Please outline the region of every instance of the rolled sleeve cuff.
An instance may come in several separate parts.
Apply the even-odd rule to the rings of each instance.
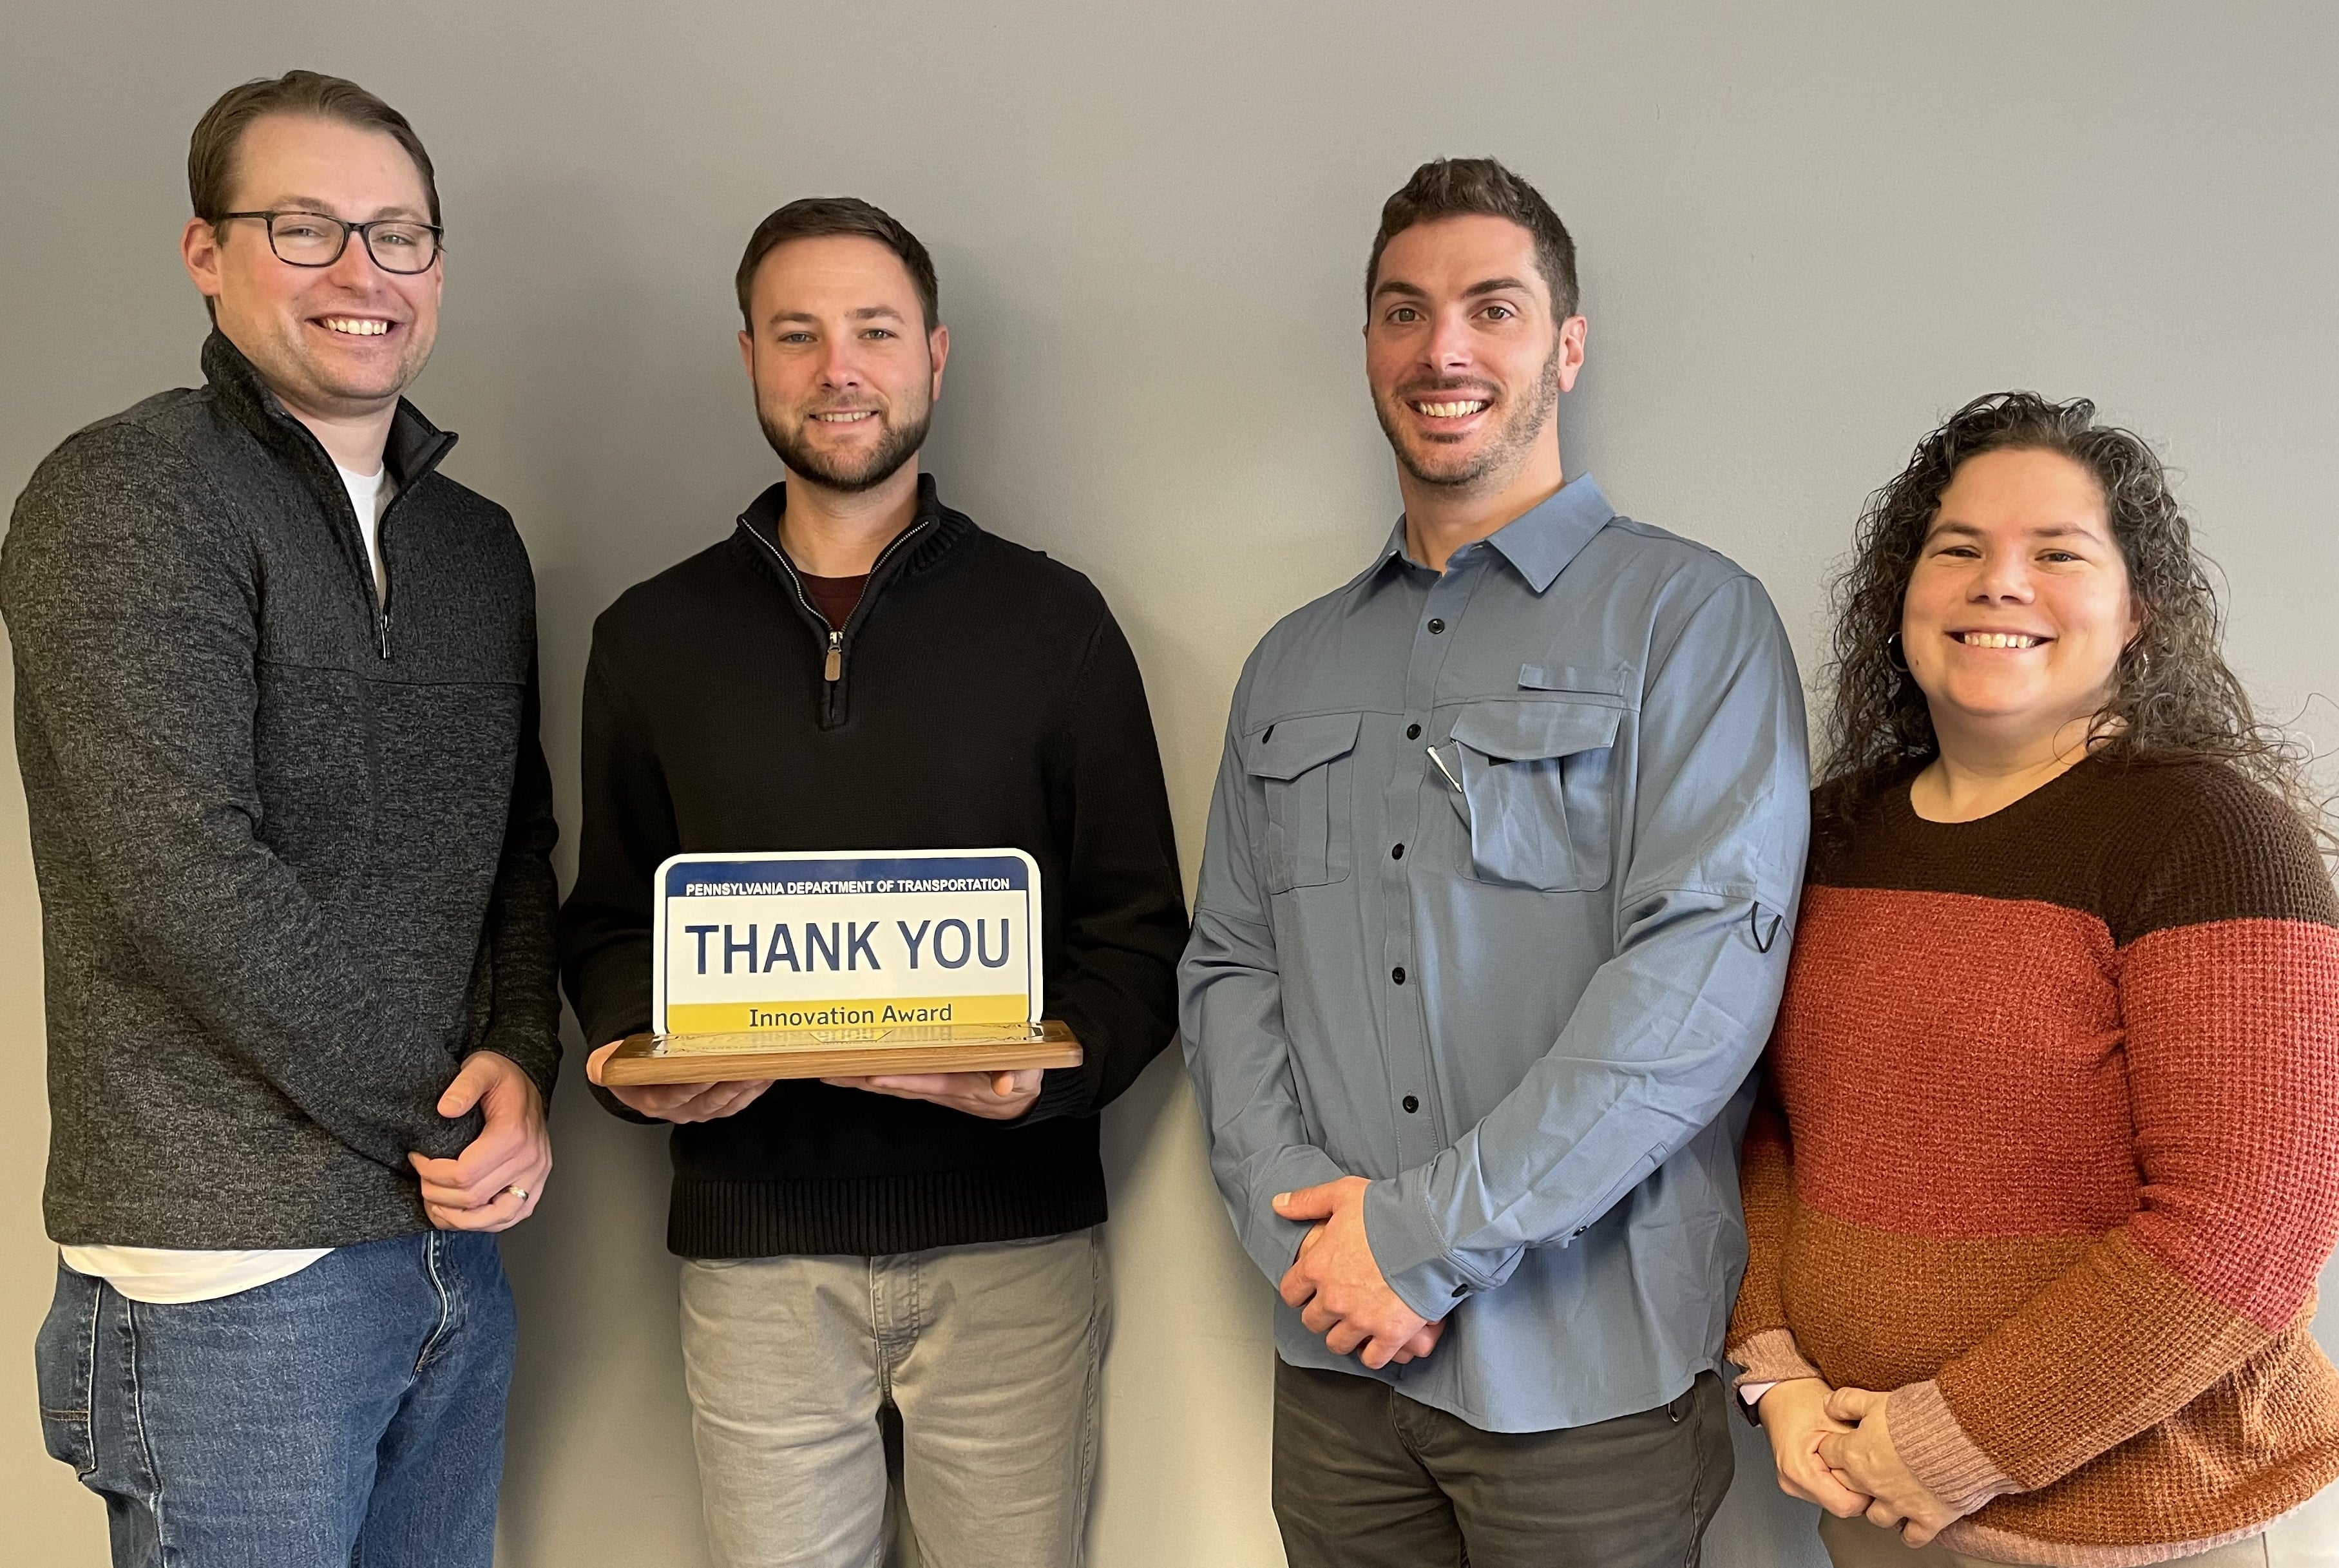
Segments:
[[[1801,1354],[1790,1330],[1782,1327],[1761,1331],[1725,1349],[1726,1358],[1742,1369],[1734,1380],[1742,1411],[1751,1424],[1760,1426],[1759,1404],[1763,1394],[1781,1382],[1823,1376]]]
[[[1245,1249],[1271,1284],[1278,1284],[1298,1256],[1298,1247],[1315,1222],[1288,1220],[1274,1212],[1271,1200],[1278,1195],[1335,1180],[1349,1175],[1318,1148],[1297,1147],[1285,1149],[1261,1169],[1252,1187],[1252,1199],[1242,1238]]]
[[[1735,1382],[1741,1389],[1756,1383],[1769,1385],[1802,1378],[1820,1378],[1822,1375],[1802,1356],[1790,1329],[1775,1328],[1756,1333],[1727,1350],[1728,1359],[1743,1369]]]
[[[1936,1382],[1929,1379],[1892,1391],[1886,1404],[1886,1423],[1893,1446],[1912,1474],[1934,1494],[1963,1517],[1999,1496],[2019,1489],[2017,1483],[1968,1435],[1949,1407]]]
[[[1083,1116],[1092,1112],[1093,1083],[1087,1062],[1079,1067],[1047,1069],[1043,1073],[1039,1095],[1024,1115],[1008,1126],[1025,1126],[1062,1118]]]
[[[1515,1251],[1503,1256],[1503,1267],[1490,1271],[1472,1259],[1449,1252],[1428,1216],[1406,1198],[1401,1180],[1376,1180],[1369,1184],[1363,1203],[1367,1242],[1387,1285],[1411,1310],[1429,1321],[1443,1320],[1463,1298],[1499,1284],[1516,1257]]]

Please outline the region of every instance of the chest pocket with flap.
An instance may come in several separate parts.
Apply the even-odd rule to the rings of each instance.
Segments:
[[[1478,702],[1462,709],[1450,733],[1460,752],[1461,794],[1456,799],[1468,823],[1473,876],[1481,881],[1551,891],[1589,891],[1606,884],[1612,849],[1611,769],[1613,750],[1621,718],[1620,707],[1597,703],[1536,699]]]
[[[1349,874],[1351,859],[1347,815],[1350,761],[1359,733],[1359,714],[1312,715],[1279,720],[1247,740],[1245,772],[1263,784],[1267,817],[1262,859],[1268,893],[1339,882]]]

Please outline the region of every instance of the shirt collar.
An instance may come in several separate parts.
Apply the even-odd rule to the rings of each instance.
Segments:
[[[331,461],[314,435],[291,414],[249,359],[215,326],[203,344],[201,361],[209,385],[226,408],[272,449]],[[441,462],[457,440],[455,433],[437,429],[402,397],[398,401],[383,454],[389,474],[400,489],[411,489]]]
[[[1502,555],[1538,595],[1545,591],[1580,551],[1617,514],[1590,475],[1586,473],[1570,480],[1545,500],[1517,518],[1482,541]],[[1377,572],[1393,561],[1417,566],[1406,555],[1404,518],[1399,517],[1375,566]]]

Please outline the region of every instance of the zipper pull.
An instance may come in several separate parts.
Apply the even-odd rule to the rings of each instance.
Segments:
[[[828,645],[824,667],[824,680],[828,683],[835,683],[841,678],[843,635],[841,631],[832,630],[829,634]]]

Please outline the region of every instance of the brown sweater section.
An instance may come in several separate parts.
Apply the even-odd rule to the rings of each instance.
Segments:
[[[1924,823],[1899,784],[1816,842],[1792,965],[1742,1167],[1752,1254],[1730,1340],[1751,1380],[1818,1374],[1833,1385],[1890,1391],[1893,1441],[1920,1480],[1969,1514],[1942,1536],[1952,1549],[2008,1561],[2081,1564],[2150,1563],[2254,1533],[2339,1476],[2339,1377],[2309,1335],[2315,1278],[2339,1235],[2339,905],[2310,838],[2278,801],[2211,764],[2127,768],[2096,760],[1975,823]]]

